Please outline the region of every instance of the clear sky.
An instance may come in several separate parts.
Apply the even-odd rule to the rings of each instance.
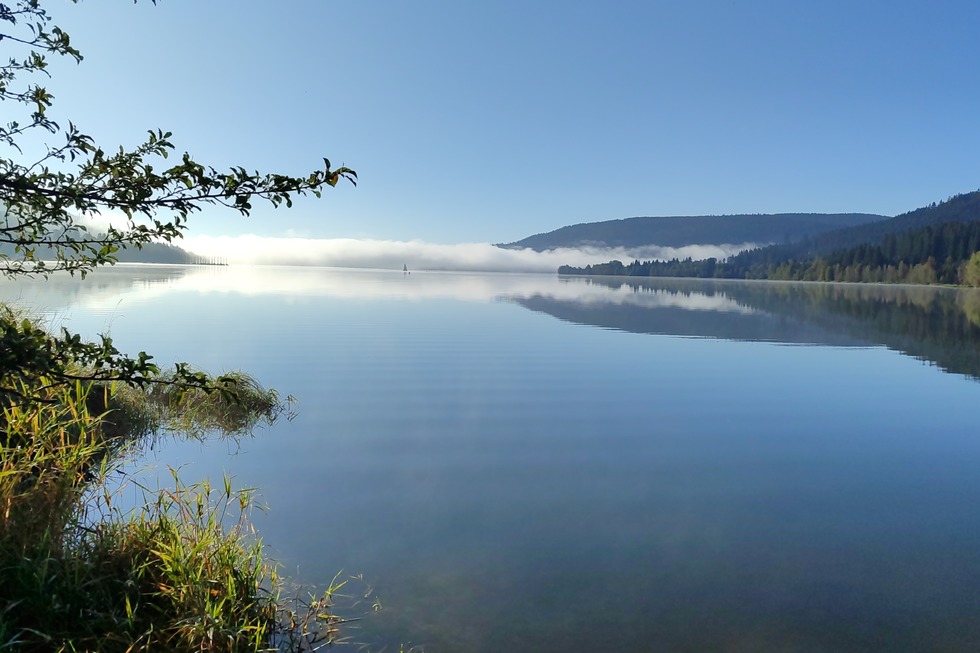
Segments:
[[[218,208],[196,218],[190,233],[407,240],[435,243],[508,242],[570,224],[636,216],[787,212],[866,212],[892,215],[980,187],[980,1],[736,0],[555,1],[379,0],[162,0],[157,4],[124,0],[48,1],[46,7],[86,56],[82,64],[59,63],[47,88],[56,94],[55,117],[72,120],[104,146],[133,145],[152,127],[173,131],[176,144],[204,163],[297,174],[313,170],[323,156],[359,171],[358,187],[340,186],[289,211],[258,208],[249,220]]]

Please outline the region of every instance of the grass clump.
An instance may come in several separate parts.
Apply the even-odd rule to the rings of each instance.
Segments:
[[[201,439],[217,434],[223,437],[238,437],[250,434],[259,424],[275,422],[293,400],[290,396],[283,402],[275,390],[265,389],[247,374],[240,372],[227,373],[221,377],[221,387],[228,391],[182,386],[174,377],[172,372],[163,372],[155,383],[141,387],[115,383],[109,392],[94,393],[87,401],[90,412],[104,413],[101,430],[115,437],[139,439],[165,432],[175,433],[181,436]]]
[[[267,561],[248,519],[253,494],[246,490],[233,490],[228,480],[217,490],[209,484],[184,486],[174,474],[175,488],[148,493],[149,499],[141,509],[124,513],[112,507],[107,481],[148,434],[161,429],[242,433],[259,421],[274,419],[282,407],[277,396],[248,380],[252,402],[223,411],[221,397],[198,390],[182,393],[164,383],[145,392],[129,386],[78,381],[69,385],[37,377],[0,400],[3,412],[0,418],[0,651],[33,652],[229,651],[308,650],[336,641],[338,619],[331,612],[332,591],[302,606],[285,601],[274,565]]]

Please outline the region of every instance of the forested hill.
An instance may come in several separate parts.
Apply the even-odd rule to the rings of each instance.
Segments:
[[[923,207],[889,219],[827,232],[793,244],[778,244],[741,254],[744,263],[751,265],[759,260],[773,261],[812,258],[863,245],[880,243],[887,237],[925,228],[951,223],[966,223],[980,220],[980,191],[954,196],[941,203]]]
[[[125,248],[116,252],[117,261],[122,262],[164,263],[183,264],[199,263],[200,257],[174,245],[163,243],[151,243],[144,244],[141,249]]]
[[[189,264],[202,263],[202,258],[172,244],[151,242],[143,245],[142,249],[130,248],[123,248],[115,253],[116,259],[120,262],[156,263],[177,264]],[[19,257],[12,243],[0,242],[0,257],[6,257],[16,261]],[[39,250],[40,255],[44,248]]]
[[[715,216],[638,217],[566,226],[551,232],[533,235],[522,240],[496,246],[509,249],[528,248],[536,251],[587,246],[628,248],[655,245],[663,247],[678,247],[697,244],[709,245],[755,243],[761,244],[794,242],[826,232],[887,219],[887,216],[856,213],[841,214],[785,213],[781,214],[746,214]]]
[[[881,282],[898,283],[936,283],[980,285],[980,191],[953,197],[945,202],[913,211],[889,220],[824,234],[798,243],[770,246],[743,252],[724,260],[682,260],[635,262],[625,265],[619,260],[584,268],[560,267],[559,274],[572,274],[757,279]]]

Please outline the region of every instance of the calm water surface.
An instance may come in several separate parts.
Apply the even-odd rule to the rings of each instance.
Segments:
[[[187,360],[213,372],[242,369],[299,400],[298,415],[231,449],[228,444],[166,443],[149,455],[162,482],[168,465],[180,466],[183,480],[231,475],[238,486],[259,486],[267,510],[254,516],[266,542],[287,573],[304,583],[325,583],[339,571],[365,579],[355,589],[379,597],[384,609],[360,622],[352,637],[375,651],[418,645],[429,651],[980,651],[980,382],[980,295],[953,290],[807,284],[658,282],[564,279],[552,276],[443,274],[275,268],[119,267],[79,281],[0,284],[0,292],[88,335],[108,331],[123,351],[147,350],[163,362]]]

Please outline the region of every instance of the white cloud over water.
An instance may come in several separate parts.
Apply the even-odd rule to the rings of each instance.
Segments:
[[[499,248],[487,243],[436,244],[419,240],[403,241],[344,239],[319,239],[288,237],[261,237],[253,235],[234,236],[188,236],[178,245],[201,256],[218,257],[232,264],[297,265],[385,269],[401,269],[404,264],[411,270],[505,272],[555,272],[560,265],[584,266],[617,259],[622,261],[681,258],[724,258],[756,245],[751,243],[714,245],[693,245],[677,248],[650,246],[632,249],[620,248],[591,248],[560,249],[542,252],[525,249],[512,250]]]

